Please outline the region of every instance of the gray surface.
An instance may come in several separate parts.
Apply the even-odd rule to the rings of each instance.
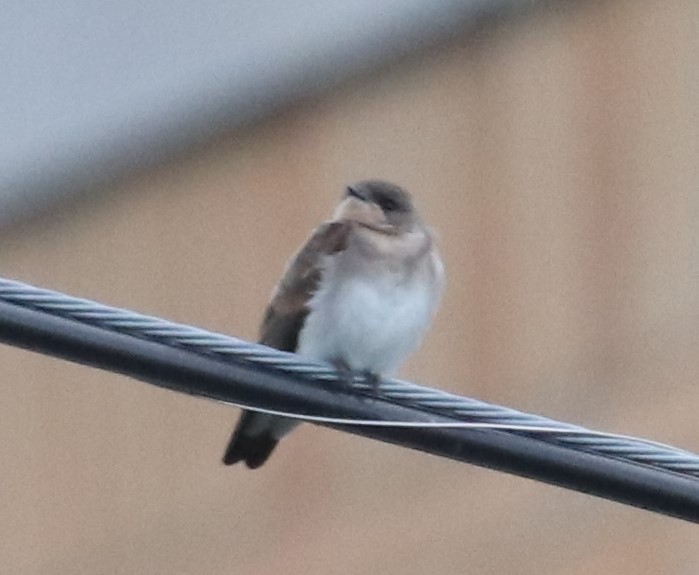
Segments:
[[[82,0],[4,0],[0,20],[0,134],[0,225],[6,224],[68,194],[79,192],[126,172],[152,164],[228,128],[261,115],[294,98],[401,55],[455,31],[484,7],[492,10],[510,2],[490,0],[328,0],[318,2],[271,0],[248,2],[237,0],[167,0],[98,2]]]

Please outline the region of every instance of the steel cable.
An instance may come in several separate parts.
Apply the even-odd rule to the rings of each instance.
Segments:
[[[637,438],[588,430],[582,427],[397,380],[383,381],[377,394],[368,381],[358,378],[353,385],[353,393],[424,413],[415,422],[415,427],[420,428],[420,422],[455,422],[493,427],[492,433],[528,439],[566,449],[651,468],[663,473],[677,474],[691,480],[695,490],[690,496],[699,502],[699,457],[684,450]],[[0,304],[6,305],[5,312],[17,309],[62,319],[146,342],[158,344],[215,359],[229,365],[236,365],[281,377],[289,376],[298,381],[321,382],[323,388],[337,389],[339,384],[337,374],[331,366],[306,362],[297,356],[227,336],[39,288],[15,281],[0,278]],[[47,328],[22,335],[23,319],[3,319],[3,309],[0,305],[0,339],[9,343],[111,369],[109,362],[91,362],[89,358],[77,359],[71,355],[70,346],[54,328]],[[132,374],[128,365],[114,370],[187,393],[220,399],[229,396],[219,390],[213,393],[197,388],[197,382],[173,383],[165,377],[156,382],[154,375],[140,376]],[[253,388],[246,396],[246,402],[229,401],[254,407],[258,404]],[[335,427],[350,426],[351,421],[335,418],[329,424]],[[323,416],[308,409],[300,409],[299,415]],[[51,339],[50,344],[35,343],[31,337]],[[266,408],[279,409],[279,404],[269,404]],[[536,470],[521,474],[536,477]],[[298,397],[299,405],[303,405],[304,397]],[[378,431],[362,433],[377,436]],[[502,469],[506,466],[485,464]],[[390,425],[390,416],[383,424]]]

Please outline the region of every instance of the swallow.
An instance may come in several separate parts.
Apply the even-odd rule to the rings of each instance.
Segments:
[[[265,312],[260,331],[259,343],[281,350],[296,353],[309,360],[332,363],[342,375],[359,373],[378,383],[383,378],[392,376],[405,359],[417,348],[428,330],[438,306],[444,283],[443,264],[432,232],[419,216],[410,194],[398,185],[380,180],[366,180],[347,186],[331,220],[321,224],[288,263]],[[252,470],[265,463],[280,440],[299,424],[296,420],[243,410],[222,460],[227,466],[242,461]]]

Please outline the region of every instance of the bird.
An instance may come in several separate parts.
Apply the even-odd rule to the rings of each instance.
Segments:
[[[281,279],[273,291],[260,328],[259,343],[288,352],[294,352],[308,360],[331,363],[343,379],[360,373],[380,387],[380,379],[389,378],[419,345],[431,324],[440,300],[444,284],[444,270],[434,234],[421,218],[409,192],[392,182],[374,179],[357,182],[346,187],[331,220],[320,224],[287,263]],[[229,465],[243,461],[249,469],[257,469],[265,463],[280,440],[300,423],[296,420],[243,409],[224,455],[222,463]]]

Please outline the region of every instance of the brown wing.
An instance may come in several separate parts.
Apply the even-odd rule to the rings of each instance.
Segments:
[[[351,224],[347,221],[332,221],[320,226],[290,261],[265,313],[260,331],[259,342],[278,349],[292,352],[296,350],[299,334],[309,310],[308,302],[317,288],[321,275],[321,267],[323,256],[339,252],[345,249]]]
[[[345,249],[351,224],[345,220],[321,225],[290,261],[265,313],[260,332],[259,342],[281,350],[292,352],[296,350],[299,332],[309,311],[308,302],[316,289],[320,279],[323,256],[339,252]],[[224,464],[230,465],[243,460],[251,470],[260,467],[268,458],[277,444],[279,438],[273,431],[272,416],[244,410],[230,440],[223,458]]]

